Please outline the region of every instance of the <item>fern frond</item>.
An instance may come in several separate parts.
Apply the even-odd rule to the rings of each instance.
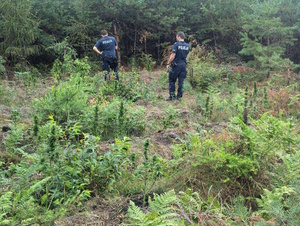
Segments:
[[[192,212],[196,213],[200,211],[204,202],[203,200],[197,192],[193,192],[191,189],[187,189],[187,191],[185,192],[179,192],[179,201],[185,210],[185,211]]]
[[[15,171],[14,177],[18,179],[17,184],[15,180],[11,180],[11,186],[16,190],[28,189],[31,185],[30,182],[30,178],[37,172],[37,168],[40,167],[36,164],[29,164],[28,162],[24,161],[23,161],[17,165],[18,166],[12,165],[12,166]]]
[[[129,207],[127,215],[130,219],[130,221],[134,224],[127,224],[130,225],[148,225],[147,222],[148,220],[146,214],[141,211],[140,208],[135,205],[135,203],[130,200],[130,209]]]
[[[1,204],[0,213],[0,220],[8,213],[9,213],[12,207],[11,199],[13,194],[13,192],[9,191],[11,192],[7,192],[2,195],[1,194],[0,201],[0,206]]]
[[[28,195],[32,195],[32,192],[33,194],[36,190],[41,188],[42,186],[43,185],[51,179],[51,176],[44,178],[43,180],[39,181],[33,185],[28,189]]]
[[[177,201],[177,197],[174,190],[172,190],[160,195],[154,194],[154,198],[153,202],[150,197],[149,200],[149,208],[153,213],[157,214],[157,217],[154,225],[170,225],[168,226],[175,225],[179,225],[180,219],[180,217],[175,206],[175,202]]]
[[[37,160],[37,156],[30,154],[26,153],[22,148],[16,148],[16,152],[18,152],[25,158],[29,160],[33,161]]]
[[[144,213],[130,200],[130,207],[128,211],[128,215],[131,224],[127,225],[160,226],[176,226],[180,225],[180,217],[177,213],[174,205],[177,198],[174,189],[168,192],[160,195],[154,194],[154,199],[149,198],[149,213]]]
[[[160,195],[154,194],[154,201],[151,200],[151,198],[149,198],[149,207],[150,211],[156,212],[162,214],[166,213],[172,210],[173,209],[172,205],[177,199],[176,195],[174,190],[172,190]]]

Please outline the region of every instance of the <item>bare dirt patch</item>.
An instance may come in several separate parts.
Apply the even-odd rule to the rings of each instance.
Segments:
[[[56,221],[54,225],[61,226],[77,226],[82,225],[105,226],[114,226],[121,225],[125,217],[124,213],[127,212],[129,203],[128,198],[121,197],[115,200],[111,200],[100,198],[95,198],[85,204],[85,210],[76,214],[64,217],[62,220]]]

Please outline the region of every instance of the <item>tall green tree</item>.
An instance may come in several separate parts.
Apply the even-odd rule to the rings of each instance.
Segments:
[[[287,69],[291,63],[288,58],[284,58],[284,54],[287,46],[293,44],[294,39],[293,36],[293,31],[297,28],[293,26],[285,26],[280,17],[280,8],[281,0],[274,0],[272,1],[256,1],[249,4],[248,11],[244,13],[243,18],[244,23],[241,41],[244,48],[240,52],[240,54],[253,56],[253,60],[248,63],[251,65],[265,70],[280,69]]]
[[[296,0],[286,0],[281,2],[279,11],[280,15],[280,20],[285,26],[290,27],[295,27],[294,33],[293,36],[296,40],[294,44],[295,45],[290,45],[287,47],[286,56],[290,59],[295,63],[300,64],[300,1]]]
[[[2,16],[2,20],[0,24],[0,38],[3,40],[0,45],[0,49],[2,53],[10,58],[14,62],[21,60],[26,60],[27,57],[34,54],[38,54],[40,51],[40,47],[38,42],[38,38],[40,37],[39,21],[32,13],[32,1],[28,0],[3,0],[0,6],[0,11]]]

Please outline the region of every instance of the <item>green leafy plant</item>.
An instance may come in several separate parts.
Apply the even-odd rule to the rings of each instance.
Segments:
[[[76,119],[80,119],[84,114],[85,110],[87,111],[87,106],[88,94],[84,90],[84,83],[78,84],[80,79],[77,77],[73,77],[75,78],[70,78],[70,80],[62,83],[57,86],[52,87],[51,91],[43,98],[36,100],[34,106],[41,121],[45,121],[48,119],[49,115],[53,115],[54,119],[60,124],[66,123],[70,120],[72,121]]]
[[[146,195],[151,191],[157,180],[159,178],[162,176],[162,169],[161,165],[157,156],[155,154],[150,160],[148,154],[150,142],[148,138],[144,143],[144,160],[142,164],[137,170],[137,177],[142,179],[143,181],[143,186],[142,190],[143,196],[143,203],[145,206],[146,202]],[[150,185],[149,187],[149,183],[151,183]]]
[[[61,214],[65,212],[64,208],[60,208],[61,213],[48,209],[44,209],[36,203],[35,194],[41,191],[43,187],[50,179],[50,177],[47,177],[35,183],[27,189],[23,189],[20,191],[13,191],[6,192],[0,196],[0,202],[2,207],[0,210],[0,221],[2,225],[30,224],[38,222],[41,223],[46,224],[51,222]],[[43,214],[43,216],[40,215]]]
[[[166,114],[167,115],[163,116],[163,121],[162,121],[164,129],[171,127],[174,127],[179,125],[179,115],[178,111],[171,106],[169,106],[166,112]]]
[[[153,68],[156,63],[153,59],[151,54],[144,54],[144,52],[141,56],[140,60],[148,72],[151,72]]]
[[[180,219],[177,214],[173,212],[174,210],[173,204],[177,198],[175,194],[174,189],[162,195],[154,195],[154,200],[149,199],[149,207],[150,213],[144,213],[130,200],[130,207],[128,211],[128,217],[130,221],[128,225],[136,224],[134,225],[163,225],[161,224],[168,225],[180,225]]]
[[[4,143],[4,146],[7,152],[8,151],[10,153],[15,153],[18,146],[20,146],[23,139],[23,127],[11,126],[11,131],[9,135],[7,137]]]
[[[102,122],[102,132],[103,130],[102,136],[104,139],[115,138],[124,136],[128,136],[133,134],[138,135],[143,133],[145,129],[144,108],[141,107],[135,110],[128,109],[124,102],[120,101],[116,99],[111,102],[107,107],[102,110],[99,117]]]
[[[207,202],[201,198],[197,192],[193,192],[190,188],[185,192],[179,192],[178,196],[173,189],[165,193],[160,195],[154,194],[153,200],[149,197],[149,205],[148,210],[145,214],[139,207],[136,206],[134,202],[130,201],[130,207],[127,214],[129,221],[128,225],[194,225],[199,224],[214,225],[214,222],[217,221],[219,225],[226,225],[225,221],[221,218],[223,217],[220,211],[220,207],[217,203],[219,202],[213,198],[208,198]]]
[[[272,191],[267,190],[269,189],[264,189],[264,193],[262,194],[260,199],[257,199],[257,202],[260,209],[259,212],[267,221],[272,217],[275,217],[277,223],[287,225],[297,225],[300,221],[299,215],[300,211],[299,206],[295,205],[295,201],[298,200],[295,196],[297,192],[293,188],[285,186],[279,187],[281,188],[276,188]],[[297,200],[292,200],[295,199]]]
[[[92,130],[94,134],[97,134],[99,129],[98,126],[99,128],[99,108],[98,103],[95,107],[94,113],[93,126]]]
[[[0,54],[0,74],[1,74],[6,71],[6,70],[3,64],[6,62]]]

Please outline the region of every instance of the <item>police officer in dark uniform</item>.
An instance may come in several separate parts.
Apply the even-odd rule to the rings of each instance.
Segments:
[[[110,36],[108,36],[108,32],[105,30],[101,30],[101,34],[102,38],[99,40],[97,42],[93,48],[94,51],[100,55],[100,58],[104,59],[103,60],[103,69],[107,72],[105,75],[105,80],[107,80],[107,76],[110,72],[110,68],[113,69],[116,74],[116,79],[119,80],[118,71],[117,73],[118,67],[118,63],[116,55],[116,51],[118,47],[117,43],[114,37]]]
[[[183,94],[183,84],[187,74],[186,68],[186,64],[187,64],[186,58],[190,50],[190,45],[185,42],[184,41],[185,36],[183,32],[178,32],[176,36],[176,38],[177,42],[173,45],[172,52],[169,59],[167,63],[167,69],[169,72],[169,96],[167,99],[168,101],[176,99],[181,99]],[[178,84],[177,97],[175,94],[175,84],[178,77]]]

